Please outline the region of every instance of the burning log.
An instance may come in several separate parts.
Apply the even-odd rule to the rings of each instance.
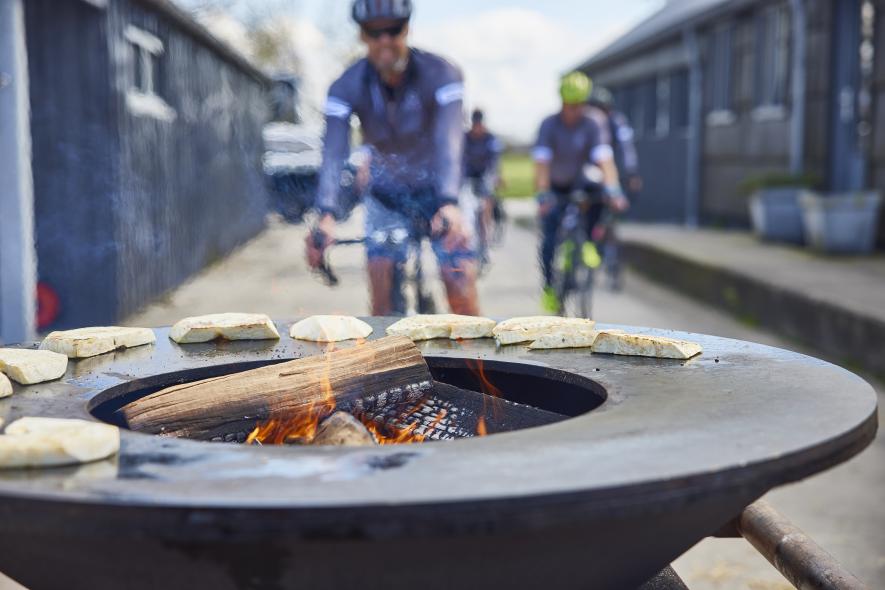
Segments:
[[[422,398],[433,386],[428,366],[412,341],[404,337],[388,337],[351,348],[206,380],[174,386],[149,395],[126,406],[122,412],[132,430],[169,436],[209,440],[218,435],[244,429],[249,430],[261,421],[280,420],[310,414],[324,418],[338,408],[361,412],[391,404],[414,402]]]
[[[320,426],[315,437],[309,444],[314,445],[337,446],[372,446],[377,444],[375,438],[361,422],[348,413],[344,412],[336,412],[324,421]]]

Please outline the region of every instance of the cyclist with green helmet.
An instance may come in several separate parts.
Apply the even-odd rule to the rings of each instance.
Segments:
[[[593,164],[602,171],[602,182],[600,187],[609,206],[618,211],[626,210],[628,204],[620,185],[612,147],[605,140],[605,135],[599,124],[587,115],[587,104],[592,88],[591,80],[581,72],[573,72],[563,77],[560,88],[561,111],[543,120],[532,155],[535,162],[535,187],[538,194],[539,218],[542,235],[540,255],[544,284],[542,306],[549,312],[556,312],[560,306],[553,286],[553,263],[556,247],[556,235],[564,213],[568,195],[577,190],[594,190],[593,182],[588,179],[585,169]],[[592,206],[588,214],[588,234],[592,236],[592,229],[602,214],[602,206]]]

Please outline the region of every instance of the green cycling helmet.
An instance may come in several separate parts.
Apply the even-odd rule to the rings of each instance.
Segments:
[[[573,72],[563,77],[561,82],[560,93],[563,103],[568,104],[582,104],[587,102],[592,90],[592,83],[589,77],[580,72]]]

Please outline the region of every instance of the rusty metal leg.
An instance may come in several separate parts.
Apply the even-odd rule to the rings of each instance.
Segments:
[[[799,590],[868,590],[868,587],[838,563],[833,557],[800,530],[774,510],[767,502],[757,501],[746,509],[736,521],[737,530],[748,541]]]

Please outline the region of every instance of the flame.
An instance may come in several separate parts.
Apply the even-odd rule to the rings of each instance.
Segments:
[[[379,445],[404,444],[423,443],[427,438],[429,433],[431,432],[440,424],[447,414],[447,410],[441,409],[435,416],[429,427],[422,433],[414,432],[420,427],[420,422],[414,422],[405,427],[395,426],[391,428],[386,428],[362,416],[358,417],[368,430],[372,433]],[[412,416],[419,408],[421,404],[416,404],[404,417]]]
[[[336,410],[337,405],[330,377],[331,363],[327,356],[336,350],[334,343],[328,343],[325,352],[327,359],[324,372],[321,374],[319,383],[322,394],[322,399],[309,405],[306,410],[299,410],[296,415],[290,415],[283,417],[272,417],[263,423],[259,423],[247,437],[246,444],[268,444],[275,445],[299,443],[309,443],[316,436],[320,423]]]
[[[486,374],[483,361],[479,359],[471,360],[466,361],[468,369],[478,378],[481,392],[493,398],[491,401],[491,406],[493,417],[497,420],[500,412],[499,401],[504,398],[501,390],[492,383]],[[477,423],[476,430],[476,436],[487,436],[488,430],[485,418],[489,402],[488,398],[483,398],[483,412]]]
[[[476,433],[477,436],[482,437],[487,436],[488,433],[484,416],[480,416],[477,424]]]

